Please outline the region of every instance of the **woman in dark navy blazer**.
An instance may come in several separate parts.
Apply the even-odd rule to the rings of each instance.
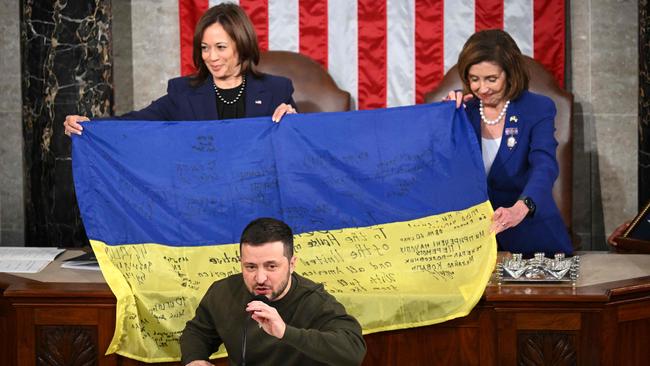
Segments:
[[[556,152],[557,142],[554,136],[556,109],[552,99],[527,91],[529,79],[521,52],[512,38],[503,30],[488,30],[479,32],[469,38],[459,55],[458,70],[464,86],[463,94],[451,91],[446,99],[456,100],[458,107],[464,101],[467,114],[475,130],[482,153],[487,177],[488,193],[494,212],[492,230],[496,232],[499,249],[527,255],[537,252],[544,252],[550,255],[559,252],[571,254],[573,250],[567,229],[552,196],[552,187],[558,175]]]
[[[197,24],[193,40],[193,59],[197,72],[193,76],[171,79],[168,83],[167,94],[158,99],[142,110],[134,111],[113,119],[182,121],[187,120],[209,120],[267,116],[272,116],[273,121],[278,122],[285,113],[296,113],[296,107],[292,97],[293,89],[291,81],[287,78],[260,73],[256,69],[260,56],[256,33],[250,20],[242,9],[234,4],[220,4],[207,10],[200,19]],[[66,134],[81,134],[82,129],[81,122],[90,120],[84,116],[72,115],[66,117],[64,124]]]

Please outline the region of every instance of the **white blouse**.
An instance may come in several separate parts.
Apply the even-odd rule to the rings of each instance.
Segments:
[[[499,137],[495,139],[487,139],[482,137],[482,155],[486,176],[489,175],[490,171],[499,149],[501,143],[502,137]]]

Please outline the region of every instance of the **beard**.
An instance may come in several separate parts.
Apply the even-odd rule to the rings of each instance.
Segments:
[[[281,282],[279,287],[278,287],[277,291],[272,291],[271,295],[269,299],[270,301],[274,301],[280,296],[284,294],[284,292],[288,285],[290,276],[292,276],[291,275],[289,271],[285,279]]]
[[[291,274],[290,270],[288,270],[286,275],[277,288],[278,289],[271,289],[271,293],[268,295],[266,295],[269,301],[274,301],[283,295],[285,291],[289,285]],[[254,285],[250,292],[253,297],[256,296],[255,289],[259,286]]]

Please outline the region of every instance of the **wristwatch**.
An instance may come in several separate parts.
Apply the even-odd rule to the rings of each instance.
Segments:
[[[536,207],[536,206],[532,198],[525,196],[524,196],[520,198],[529,210],[527,217],[532,217],[534,214]]]

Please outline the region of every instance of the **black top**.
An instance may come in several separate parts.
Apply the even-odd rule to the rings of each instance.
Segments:
[[[243,86],[244,89],[235,103],[231,104],[227,104],[224,102],[217,96],[215,90],[215,96],[217,107],[218,119],[222,120],[227,119],[234,119],[243,118],[246,116],[245,111],[246,90],[242,83],[238,86],[230,89],[222,89],[217,87],[219,94],[225,101],[232,101],[236,99]]]
[[[187,322],[179,341],[181,350],[183,366],[195,360],[206,360],[223,343],[228,353],[230,365],[242,365],[243,331],[246,326],[247,340],[246,365],[319,366],[329,365],[344,366],[355,366],[361,364],[367,348],[359,324],[332,295],[326,292],[321,284],[316,283],[295,273],[292,274],[291,288],[284,297],[271,303],[287,325],[282,340],[268,334],[258,326],[244,310],[252,295],[247,290],[241,272],[213,283],[207,291],[196,310],[194,318]]]

